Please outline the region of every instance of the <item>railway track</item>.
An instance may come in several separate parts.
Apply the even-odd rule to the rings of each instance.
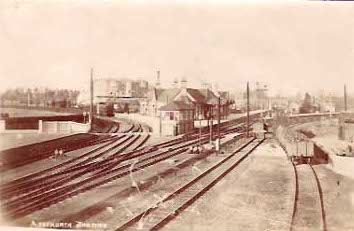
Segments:
[[[112,151],[122,145],[126,142],[132,138],[132,136],[124,136],[126,135],[115,138],[106,145],[114,145],[104,150],[105,145],[97,148],[75,158],[69,160],[53,167],[19,179],[15,182],[11,184],[6,187],[2,187],[1,194],[1,199],[4,200],[17,195],[22,194],[33,189],[40,189],[41,186],[43,186],[60,179],[66,177],[68,173],[74,172],[79,170],[79,167],[89,163],[99,158],[103,155]],[[45,176],[44,173],[48,173],[53,172]],[[74,162],[77,161],[76,165]],[[60,170],[57,169],[61,168]],[[59,171],[53,171],[57,170]]]
[[[195,139],[186,143],[179,141],[173,144],[178,146],[173,148],[171,147],[165,150],[160,153],[154,154],[150,150],[146,151],[142,151],[136,150],[120,156],[123,158],[118,158],[117,153],[111,156],[104,161],[98,163],[87,168],[84,167],[78,172],[73,175],[45,184],[40,188],[34,187],[35,191],[28,193],[24,191],[21,197],[18,197],[5,204],[5,210],[9,212],[7,215],[13,218],[17,218],[49,206],[60,201],[79,194],[125,176],[127,176],[132,170],[130,169],[131,163],[125,164],[122,166],[118,165],[125,161],[139,158],[140,160],[135,163],[137,167],[132,172],[139,171],[150,166],[187,151],[186,147],[200,142],[203,144],[208,142],[209,140],[207,135],[205,135],[202,141]],[[69,185],[68,183],[72,181],[76,181]],[[90,174],[88,176],[82,177],[86,174]],[[125,145],[129,146],[130,144]]]
[[[132,170],[130,169],[133,164],[129,163],[119,166],[123,159],[118,159],[113,162],[103,166],[100,166],[100,171],[93,174],[93,172],[99,170],[92,167],[67,178],[65,178],[61,181],[56,181],[49,185],[47,184],[43,190],[43,188],[29,194],[24,195],[20,198],[17,198],[6,205],[6,210],[10,211],[9,215],[12,217],[20,217],[49,206],[60,201],[79,194],[130,174],[132,172],[136,172],[172,157],[188,151],[186,147],[199,142],[194,140],[194,141],[172,148],[150,156],[146,154],[151,154],[149,151],[140,153],[136,151],[131,152],[129,155],[124,155],[124,161],[125,160],[134,159],[138,157],[142,159],[134,163],[136,167]],[[69,185],[65,185],[70,181],[83,176],[83,172],[92,174],[90,177],[86,177],[80,181],[75,182]],[[203,143],[208,142],[208,139],[204,139]]]
[[[33,181],[28,181],[23,184],[11,189],[6,191],[6,190],[2,193],[3,199],[7,197],[12,198],[12,199],[4,202],[3,206],[9,209],[13,208],[37,198],[39,196],[44,194],[43,192],[51,191],[56,188],[60,187],[64,184],[74,180],[81,177],[85,177],[86,175],[105,167],[104,165],[101,165],[95,162],[87,164],[80,162],[75,165],[58,172],[32,180]],[[88,160],[93,161],[89,159],[95,158],[113,150],[130,140],[132,140],[123,146],[117,151],[116,150],[115,155],[121,153],[134,142],[135,142],[139,139],[139,135],[134,138],[133,139],[133,135],[129,135],[128,138],[113,146],[107,150],[87,159]],[[143,142],[147,139],[145,138],[140,142]],[[16,197],[17,195],[21,195],[20,197]]]
[[[159,230],[167,224],[203,195],[222,179],[240,163],[255,149],[265,140],[252,139],[225,158],[177,190],[166,197],[162,200],[118,227],[116,230]]]
[[[326,218],[324,206],[323,201],[322,189],[319,180],[315,171],[312,165],[308,164],[297,165],[293,165],[295,173],[295,180],[296,184],[293,213],[290,227],[290,231],[307,230],[320,230],[327,231]]]
[[[127,143],[118,151],[109,155],[104,159],[99,159],[103,155],[95,151],[86,153],[85,160],[80,161],[71,167],[63,163],[51,169],[36,173],[30,177],[30,175],[15,181],[5,187],[9,200],[4,203],[5,207],[5,216],[14,219],[24,216],[84,192],[125,176],[134,171],[139,171],[162,161],[187,151],[187,147],[201,142],[203,144],[209,142],[209,134],[205,132],[200,138],[197,134],[192,134],[166,142],[161,143],[151,146],[146,150],[142,148],[149,137],[149,133],[145,138],[140,139],[140,143],[137,143],[141,135],[138,135]],[[127,133],[149,131],[140,124],[131,124],[125,131]],[[236,128],[227,129],[231,126],[223,126],[222,131],[222,136],[236,131]],[[21,186],[22,183],[22,191],[18,194],[14,193],[16,186]],[[128,148],[134,146],[135,150],[128,152],[123,152]],[[47,176],[42,175],[58,169],[62,169]],[[120,127],[115,128],[110,128],[110,131],[119,131]],[[135,166],[133,170],[131,168],[133,161]],[[129,136],[135,136],[126,134]]]
[[[26,151],[25,155],[30,152],[30,158],[25,159],[24,161],[20,161],[17,163],[13,164],[8,168],[4,167],[0,168],[0,172],[5,172],[18,167],[42,160],[49,157],[53,155],[54,151],[53,145],[52,147],[49,140],[44,143],[37,145],[33,144],[29,145],[28,150],[26,147]],[[68,143],[70,144],[64,143],[59,146],[56,143],[55,147],[59,148],[67,152],[75,151],[76,150],[87,147],[102,143],[109,139],[109,135],[105,134],[98,135],[93,133],[92,137],[84,141],[80,140],[77,140],[76,136],[78,136],[81,134],[75,134],[70,136],[74,137],[73,138],[73,142]],[[8,164],[6,160],[4,160],[5,166]],[[19,154],[14,152],[13,155]]]
[[[106,133],[116,133],[119,129],[119,123],[115,122],[114,121],[113,126],[112,124]]]
[[[1,190],[3,190],[7,188],[12,187],[18,184],[27,180],[29,180],[46,173],[53,171],[62,167],[78,160],[82,158],[84,158],[106,147],[106,145],[109,145],[113,143],[118,139],[120,139],[120,137],[114,136],[110,136],[110,137],[96,141],[98,142],[95,143],[91,145],[97,145],[102,144],[104,145],[95,148],[83,154],[62,163],[56,165],[47,169],[42,170],[16,179],[9,182],[5,183],[0,186]]]
[[[64,167],[68,165],[78,161],[84,159],[82,162],[70,167],[70,169],[74,169],[80,165],[84,165],[89,162],[101,157],[103,155],[107,153],[120,145],[121,143],[110,148],[98,154],[99,155],[91,156],[91,155],[96,153],[100,151],[106,147],[114,143],[125,136],[111,136],[100,138],[101,136],[97,138],[88,142],[85,146],[91,146],[95,145],[104,144],[104,145],[95,148],[83,154],[62,163],[56,165],[47,169],[33,173],[4,184],[0,186],[1,192],[2,192],[1,197],[6,193],[7,189],[17,187],[22,183],[26,181],[31,180],[41,175],[46,174],[53,171]],[[115,122],[108,129],[110,133],[116,133],[119,129],[119,123]],[[63,145],[63,150],[71,151],[71,149]],[[141,125],[139,125],[139,129],[142,133],[144,131]],[[137,148],[139,148],[146,142],[148,138]]]
[[[132,136],[122,136],[120,137],[111,137],[104,146],[101,146],[87,152],[82,155],[59,164],[52,167],[17,179],[1,186],[2,191],[1,198],[5,200],[7,196],[13,192],[16,192],[16,195],[20,194],[20,190],[25,188],[28,185],[36,187],[35,181],[38,181],[42,183],[47,179],[51,177],[51,175],[47,176],[42,175],[47,174],[56,170],[62,169],[61,171],[54,173],[55,175],[62,174],[71,170],[75,170],[80,166],[86,167],[84,165],[91,161],[95,160],[104,154],[112,150],[123,143],[132,138]],[[145,144],[149,137],[148,135],[139,145],[135,147],[136,151],[137,151]],[[170,145],[174,145],[184,141],[185,140],[180,139],[176,139],[169,143]],[[102,151],[105,147],[111,145],[121,139],[124,139],[119,143],[104,151]],[[76,164],[72,165],[72,164],[80,159],[80,162]]]

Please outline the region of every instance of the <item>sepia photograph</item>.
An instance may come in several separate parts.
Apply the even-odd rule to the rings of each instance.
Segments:
[[[123,230],[202,231],[354,231],[354,1],[295,0],[74,0],[0,0],[0,231],[45,231],[66,230],[119,231]]]

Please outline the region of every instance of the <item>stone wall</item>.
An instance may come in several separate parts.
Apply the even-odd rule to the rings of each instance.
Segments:
[[[89,131],[90,129],[90,124],[76,123],[78,122],[68,121],[45,121],[39,120],[38,123],[38,129],[6,129],[6,121],[2,120],[0,120],[0,133],[84,133]]]

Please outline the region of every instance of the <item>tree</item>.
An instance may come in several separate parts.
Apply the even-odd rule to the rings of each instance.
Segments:
[[[314,108],[314,106],[312,104],[312,99],[309,93],[307,91],[304,98],[304,99],[299,109],[299,112],[302,113],[312,113]]]
[[[111,102],[109,101],[106,106],[107,116],[114,116],[114,106],[113,102]]]
[[[124,108],[124,113],[128,113],[129,115],[129,107],[128,103],[125,103]]]

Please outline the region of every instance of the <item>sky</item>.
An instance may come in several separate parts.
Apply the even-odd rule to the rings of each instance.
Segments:
[[[267,84],[272,94],[294,94],[305,91],[314,92],[321,90],[340,93],[346,83],[350,95],[354,90],[354,2],[288,1],[221,1],[172,1],[167,4],[162,1],[99,1],[15,1],[1,0],[0,5],[0,92],[11,87],[36,87],[88,89],[90,74],[90,68],[94,68],[94,78],[122,78],[145,79],[154,84],[157,69],[161,70],[161,83],[170,84],[175,79],[186,78],[191,86],[201,82],[216,83],[220,89],[234,91],[244,89],[248,80],[254,88],[256,82]]]

